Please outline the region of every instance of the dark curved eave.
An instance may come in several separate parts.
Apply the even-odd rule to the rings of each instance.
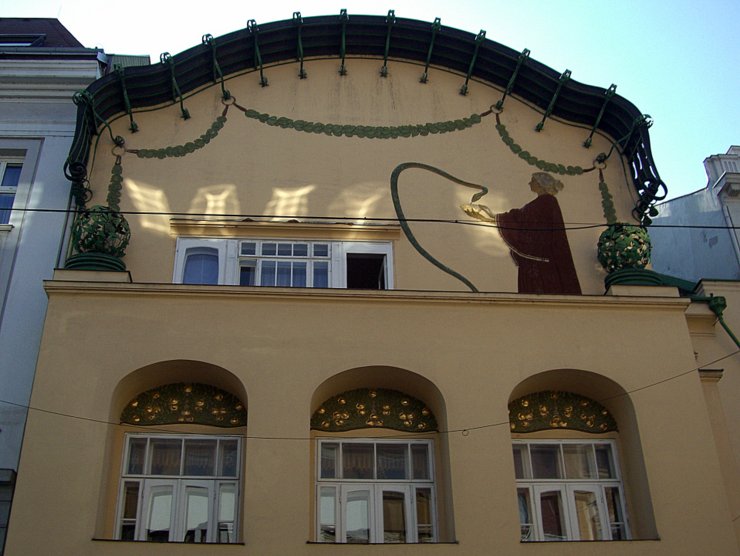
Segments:
[[[617,141],[632,166],[632,179],[639,197],[636,207],[637,217],[645,214],[653,203],[665,196],[665,187],[659,177],[652,158],[647,127],[641,112],[625,98],[615,95],[609,102],[597,128]],[[255,34],[258,41],[263,65],[296,61],[298,28],[293,19],[259,25],[255,32],[246,28],[216,38],[218,62],[224,76],[255,68]],[[123,70],[129,103],[134,110],[173,101],[170,69],[167,64],[159,63],[147,66],[128,67]],[[605,89],[583,84],[571,79],[562,87],[552,112],[553,116],[591,128],[595,124],[605,100]],[[346,55],[384,57],[388,26],[385,16],[350,16],[346,23]],[[443,27],[437,32],[430,64],[466,75],[474,52],[476,35],[448,27]],[[389,58],[426,62],[432,35],[432,23],[397,17],[391,31]],[[545,111],[557,89],[560,73],[532,59],[528,59],[521,67],[512,93]],[[302,37],[304,57],[339,57],[342,31],[340,16],[318,16],[303,18]],[[483,40],[471,77],[505,88],[515,70],[520,53],[490,40]],[[183,95],[214,80],[211,46],[201,44],[172,57],[177,83]],[[127,111],[120,76],[112,73],[91,84],[86,90],[93,96],[96,114],[106,120]],[[78,107],[77,130],[68,162],[86,164],[92,138],[100,121],[94,123],[88,107],[82,104]]]

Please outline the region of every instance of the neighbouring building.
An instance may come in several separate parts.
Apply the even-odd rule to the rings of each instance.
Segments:
[[[716,321],[716,303],[687,289],[687,282],[646,270],[650,246],[644,229],[665,189],[651,156],[647,118],[612,88],[589,87],[487,38],[431,23],[387,16],[357,16],[341,15],[293,19],[244,28],[149,65],[104,76],[78,95],[77,127],[67,163],[77,212],[64,262],[45,283],[48,305],[9,532],[7,554],[269,554],[380,553],[500,554],[738,554],[738,493],[734,430],[717,385],[733,345]],[[220,544],[187,551],[183,543]]]
[[[653,266],[657,271],[694,281],[704,278],[740,280],[740,231],[738,227],[740,219],[740,146],[731,146],[725,154],[712,155],[705,159],[704,164],[708,179],[706,187],[686,195],[663,202],[658,206],[659,214],[653,221],[658,226],[650,230],[654,245],[653,256]]]
[[[70,183],[62,172],[75,132],[77,110],[72,100],[74,93],[84,88],[113,68],[113,63],[141,63],[143,57],[129,57],[119,60],[96,48],[86,48],[55,18],[0,18],[0,351],[3,355],[0,364],[0,553],[2,553],[22,440],[47,301],[43,283],[64,258],[63,246],[65,230],[72,221],[66,212],[70,207]]]

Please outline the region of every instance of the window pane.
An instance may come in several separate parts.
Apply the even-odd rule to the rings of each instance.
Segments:
[[[563,521],[563,511],[561,491],[550,491],[540,493],[541,516],[544,540],[549,541],[565,540],[566,536]]]
[[[383,542],[388,543],[402,543],[406,542],[405,494],[401,492],[387,491],[383,491]]]
[[[240,266],[240,282],[239,282],[241,286],[252,286],[256,285],[256,268],[257,262],[253,260],[247,260],[245,261],[241,261]]]
[[[291,256],[292,254],[292,244],[286,243],[281,243],[276,247],[278,248],[277,255],[280,256]]]
[[[129,450],[128,457],[127,474],[143,474],[144,472],[145,455],[146,449],[147,439],[143,438],[135,438],[129,438]]]
[[[135,540],[135,535],[136,523],[138,508],[139,486],[139,482],[127,482],[124,484],[122,517],[121,528],[121,533],[120,538],[123,540]]]
[[[521,488],[517,490],[520,525],[520,541],[529,541],[534,540],[533,526],[530,493],[529,489]]]
[[[602,540],[601,525],[598,504],[596,498],[596,493],[592,491],[585,491],[575,490],[573,494],[580,540]]]
[[[277,244],[275,243],[263,243],[262,246],[262,255],[265,256],[275,256],[277,253]]]
[[[514,464],[515,470],[515,475],[517,479],[531,478],[531,473],[529,467],[528,449],[526,445],[516,444],[513,447]]]
[[[621,496],[617,487],[606,487],[605,489],[607,510],[609,515],[611,538],[613,540],[625,540],[627,537],[621,502]]]
[[[314,257],[327,257],[329,248],[328,244],[322,243],[318,243],[313,245],[313,253]]]
[[[152,489],[148,510],[148,519],[146,540],[153,542],[168,542],[171,521],[172,509],[172,486],[161,486]]]
[[[1,187],[17,187],[22,169],[22,165],[18,164],[8,164],[3,175],[2,180],[0,184]]]
[[[411,449],[412,459],[413,479],[420,480],[428,480],[431,478],[429,462],[429,446],[426,444],[412,444]]]
[[[184,475],[189,476],[215,476],[216,452],[216,440],[197,439],[195,440],[185,440],[185,450]]]
[[[298,257],[304,257],[308,256],[308,244],[304,243],[298,243],[293,245],[293,256]]]
[[[150,463],[152,475],[180,475],[181,440],[165,439],[152,439],[150,445]]]
[[[320,526],[320,536],[319,540],[322,542],[336,542],[336,487],[321,487],[320,492],[319,516]]]
[[[208,249],[209,253],[200,253],[196,252],[187,255],[183,279],[183,283],[188,284],[218,284],[218,255],[216,249]]]
[[[11,211],[13,204],[15,195],[10,193],[0,193],[0,224],[6,224],[9,222]]]
[[[347,501],[345,515],[346,543],[369,543],[369,491],[355,491],[347,493]]]
[[[611,446],[607,445],[597,445],[595,448],[598,471],[598,477],[601,479],[612,478],[616,478],[612,457]]]
[[[292,262],[280,261],[277,264],[277,286],[287,287],[291,285],[291,270]]]
[[[274,286],[276,277],[276,261],[263,261],[261,267],[261,277],[260,284],[263,286]]]
[[[240,255],[256,255],[256,242],[242,242],[241,246]]]
[[[235,438],[228,440],[221,440],[219,444],[219,471],[217,475],[227,477],[238,477],[238,471],[237,467],[238,463],[238,442]]]
[[[572,479],[578,479],[595,478],[594,459],[592,444],[563,444],[563,451],[567,478]]]
[[[292,287],[306,287],[307,283],[307,262],[293,262],[293,270]]]
[[[532,465],[532,469],[534,478],[562,478],[562,473],[560,461],[560,452],[559,445],[534,445],[530,446]]]
[[[218,542],[222,542],[227,543],[236,541],[235,532],[236,498],[236,484],[230,483],[220,484],[219,492],[218,515]]]
[[[434,542],[434,536],[432,516],[432,500],[430,488],[416,488],[416,510],[417,536],[418,542],[425,543]]]
[[[337,478],[337,466],[338,448],[338,444],[334,443],[321,443],[321,463],[320,478]]]
[[[407,470],[408,464],[407,444],[378,444],[376,448],[377,454],[377,479],[408,479],[408,474]]]
[[[186,524],[183,542],[190,543],[203,543],[207,542],[208,530],[209,502],[208,489],[204,487],[187,486],[185,490],[185,522]]]
[[[317,261],[313,263],[313,287],[320,288],[324,288],[328,287],[329,283],[328,276],[328,270],[329,266],[327,261]]]
[[[343,445],[343,478],[348,479],[371,479],[374,477],[373,466],[373,444],[368,444],[347,443]]]

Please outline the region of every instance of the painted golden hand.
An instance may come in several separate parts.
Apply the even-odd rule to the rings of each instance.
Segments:
[[[492,223],[496,221],[496,216],[486,205],[471,203],[473,204],[463,204],[459,206],[468,216],[484,222],[490,222]]]

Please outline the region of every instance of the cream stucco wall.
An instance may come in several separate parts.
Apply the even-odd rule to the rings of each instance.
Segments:
[[[60,272],[46,285],[49,303],[6,554],[178,554],[197,552],[199,547],[111,541],[124,428],[118,425],[121,408],[138,391],[177,381],[203,381],[236,393],[248,406],[240,527],[244,545],[209,547],[209,554],[361,554],[369,547],[314,545],[315,433],[308,428],[311,414],[323,400],[350,387],[392,387],[423,400],[436,412],[442,431],[435,435],[439,544],[375,547],[396,554],[518,554],[681,555],[738,553],[726,493],[726,447],[717,441],[694,354],[698,342],[708,342],[707,352],[716,349],[710,331],[696,339],[702,320],[687,326],[688,301],[671,288],[615,288],[606,296],[595,253],[600,228],[579,225],[604,223],[597,172],[560,177],[566,187],[558,195],[583,296],[517,294],[517,269],[495,228],[440,222],[410,222],[418,241],[438,259],[469,278],[483,293],[471,293],[461,282],[437,269],[414,249],[399,228],[390,195],[390,173],[401,162],[422,162],[491,190],[481,201],[497,213],[522,206],[535,197],[527,185],[534,170],[500,141],[492,114],[472,128],[440,135],[382,140],[326,136],[262,125],[230,105],[225,127],[206,147],[184,157],[144,160],[123,152],[122,210],[155,214],[127,214],[133,236],[125,260],[129,273]],[[633,541],[594,543],[521,543],[507,406],[515,397],[542,390],[567,390],[602,401],[619,423],[620,432],[607,435],[617,442]],[[312,61],[309,80],[297,80],[293,64],[269,69],[270,87],[260,88],[254,72],[228,80],[227,86],[240,106],[280,116],[317,122],[382,126],[451,120],[487,111],[502,91],[474,82],[465,98],[458,94],[461,76],[434,70],[427,86],[418,82],[420,66],[394,62],[388,79],[378,78],[378,60],[351,60],[347,77],[337,76],[337,61]],[[176,235],[293,237],[370,238],[393,241],[394,291],[369,291],[173,285]],[[542,160],[586,167],[611,144],[598,135],[591,150],[581,147],[588,130],[548,119],[543,132],[533,131],[542,114],[511,96],[500,118],[516,141]],[[113,122],[113,132],[126,137],[126,149],[157,148],[187,143],[201,135],[224,109],[216,85],[184,100],[192,119],[182,120],[177,105],[135,114],[141,132],[129,134],[125,117]],[[469,220],[458,207],[476,192],[419,169],[402,173],[399,190],[403,210],[409,219]],[[620,220],[629,221],[634,193],[616,153],[603,170]],[[103,203],[115,152],[105,132],[101,135],[90,177],[94,203]],[[250,222],[220,227],[224,214],[251,217]],[[181,220],[209,215],[207,226]]]
[[[524,162],[500,140],[494,115],[485,116],[479,125],[451,133],[395,139],[372,139],[311,134],[262,124],[230,106],[224,128],[207,146],[183,158],[142,159],[129,152],[122,156],[124,183],[122,210],[162,213],[154,215],[129,215],[133,238],[125,262],[139,282],[170,282],[174,252],[169,213],[246,215],[253,218],[278,215],[279,219],[349,218],[362,223],[364,218],[396,218],[390,195],[390,173],[401,162],[418,162],[435,166],[462,180],[489,187],[490,193],[479,201],[498,213],[522,206],[535,198],[528,185],[532,173],[540,170]],[[293,64],[270,69],[270,86],[262,88],[252,73],[226,81],[238,105],[272,115],[317,122],[374,126],[389,126],[453,120],[484,112],[501,97],[500,90],[474,82],[467,97],[458,94],[460,76],[438,70],[426,86],[418,82],[418,65],[395,63],[387,79],[377,77],[377,60],[353,60],[348,76],[339,77],[335,61],[315,61],[309,79],[297,80]],[[517,269],[504,242],[494,228],[414,221],[411,226],[420,243],[439,260],[469,278],[480,291],[516,291]],[[566,187],[557,195],[568,231],[570,245],[583,293],[603,294],[603,272],[596,259],[596,242],[601,229],[582,224],[604,224],[597,171],[575,176],[558,176]],[[581,146],[589,130],[549,119],[541,133],[533,131],[542,115],[511,96],[499,118],[513,138],[532,154],[546,161],[590,168],[598,153],[609,151],[611,144],[599,135],[590,150]],[[125,137],[127,149],[153,149],[185,144],[201,135],[224,110],[217,85],[183,101],[192,117],[183,121],[178,104],[136,116],[140,131],[133,135],[128,129],[126,116],[113,123],[113,133]],[[411,219],[470,220],[459,207],[477,192],[425,171],[410,169],[401,174],[398,190],[405,215]],[[404,241],[396,245],[396,288],[467,291],[465,284],[433,267]],[[612,155],[604,172],[620,221],[631,222],[633,187],[617,154]],[[103,132],[91,174],[92,204],[104,202],[113,159],[111,139]]]

